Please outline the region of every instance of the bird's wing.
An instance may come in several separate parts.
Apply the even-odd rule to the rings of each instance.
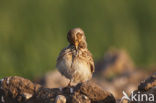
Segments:
[[[59,54],[58,59],[57,57],[57,62],[59,62],[62,57],[69,52],[70,48],[69,50],[67,46],[66,48],[62,49],[60,53]]]
[[[87,56],[87,60],[90,66],[90,67],[92,74],[95,70],[94,61],[92,55],[88,49],[86,52]]]

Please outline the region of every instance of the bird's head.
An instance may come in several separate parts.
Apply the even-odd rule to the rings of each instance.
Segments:
[[[74,45],[76,49],[81,48],[86,48],[87,47],[86,38],[84,32],[81,28],[76,28],[69,30],[69,31],[67,35],[67,38],[70,44]]]

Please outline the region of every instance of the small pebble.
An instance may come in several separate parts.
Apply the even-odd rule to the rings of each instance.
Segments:
[[[66,97],[62,95],[58,95],[55,100],[55,103],[66,103]]]
[[[32,94],[28,93],[24,93],[23,95],[24,95],[26,99],[28,99],[32,97]]]
[[[70,88],[70,93],[73,93],[73,88]]]
[[[4,103],[5,101],[3,95],[1,98],[1,102]]]
[[[60,88],[59,89],[62,93],[62,88]]]
[[[85,95],[83,95],[83,98],[87,100],[89,98]]]

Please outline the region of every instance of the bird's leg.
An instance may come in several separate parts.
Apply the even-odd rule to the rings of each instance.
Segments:
[[[69,86],[70,88],[72,80],[70,80],[67,86]]]
[[[71,84],[72,82],[72,80],[70,80],[68,86],[71,94],[72,93],[74,92],[73,88]]]

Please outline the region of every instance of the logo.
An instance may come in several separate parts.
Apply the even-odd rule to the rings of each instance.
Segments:
[[[125,91],[123,91],[123,96],[121,100],[122,102],[123,99],[127,99],[128,101],[132,101],[145,102],[154,102],[154,94],[152,94],[140,93],[139,91],[134,93],[135,92],[131,92],[131,96],[129,97]]]

